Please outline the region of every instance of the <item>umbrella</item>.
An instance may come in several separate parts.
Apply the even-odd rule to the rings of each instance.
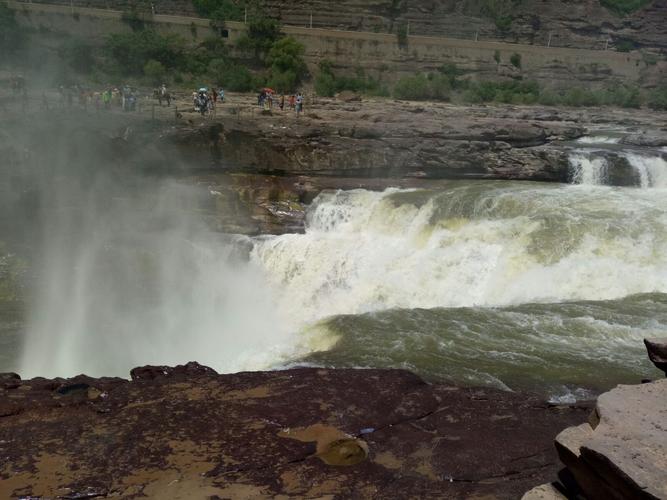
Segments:
[[[199,90],[199,92],[207,92],[208,90],[209,89],[205,87],[201,87]]]
[[[275,93],[275,91],[271,88],[264,88],[263,91],[267,93]]]

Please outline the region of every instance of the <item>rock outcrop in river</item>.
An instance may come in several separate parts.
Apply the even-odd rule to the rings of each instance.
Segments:
[[[636,385],[621,385],[598,397],[595,409],[586,423],[566,429],[556,437],[555,445],[561,460],[567,468],[559,474],[562,484],[557,484],[557,489],[548,484],[530,491],[523,500],[555,499],[564,498],[557,490],[567,491],[568,498],[582,496],[590,500],[667,499],[667,379]],[[651,359],[660,369],[665,369],[664,355],[667,339],[644,340]]]

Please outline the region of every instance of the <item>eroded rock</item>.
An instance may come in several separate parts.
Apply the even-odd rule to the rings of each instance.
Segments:
[[[567,429],[557,436],[556,445],[560,458],[573,475],[587,499],[667,499],[667,379],[654,382],[635,386],[620,386],[600,396],[595,410],[594,429],[589,423]]]

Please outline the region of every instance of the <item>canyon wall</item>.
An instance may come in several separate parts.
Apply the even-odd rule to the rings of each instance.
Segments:
[[[468,78],[483,79],[533,79],[548,87],[566,87],[575,84],[587,87],[606,87],[623,84],[653,87],[663,81],[667,72],[667,62],[660,57],[649,59],[641,51],[623,52],[530,44],[468,39],[410,35],[406,44],[400,45],[395,34],[304,27],[285,25],[284,32],[300,40],[306,46],[306,60],[312,71],[322,59],[330,59],[337,70],[351,73],[361,68],[369,74],[389,81],[420,71],[432,71],[446,63],[454,63],[466,73]],[[117,10],[45,4],[10,2],[21,22],[39,30],[62,32],[99,40],[107,34],[130,29],[122,20],[122,12]],[[191,17],[162,14],[148,14],[146,18],[160,31],[178,34],[193,41],[221,34],[212,29],[208,20]],[[232,44],[244,31],[245,24],[237,22],[227,22],[225,34]],[[521,55],[520,68],[512,64],[509,59],[515,54]],[[285,21],[296,19],[287,15],[291,10],[281,9]]]

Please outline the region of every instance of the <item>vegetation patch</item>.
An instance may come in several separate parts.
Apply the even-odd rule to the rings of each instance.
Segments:
[[[198,14],[202,17],[219,21],[244,21],[245,11],[249,6],[249,2],[228,0],[193,0],[193,5]]]
[[[650,108],[656,110],[667,110],[667,86],[662,86],[650,92],[648,96],[647,103]]]
[[[16,57],[18,53],[25,45],[27,38],[27,33],[24,29],[20,27],[16,20],[14,11],[7,7],[6,3],[0,3],[0,62],[11,60]]]
[[[324,59],[319,63],[319,72],[315,80],[315,90],[317,94],[321,96],[332,97],[338,92],[347,91],[369,95],[375,95],[388,96],[389,92],[387,88],[381,84],[379,80],[368,77],[363,69],[359,68],[354,76],[335,75],[331,61]]]
[[[653,0],[600,0],[601,5],[613,12],[617,14],[622,16],[630,14],[640,9],[650,3]]]

